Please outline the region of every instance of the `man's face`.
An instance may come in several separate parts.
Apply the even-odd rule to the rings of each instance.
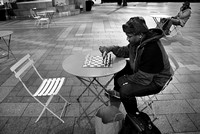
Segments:
[[[125,35],[127,35],[127,39],[129,42],[130,43],[137,43],[138,41],[138,35],[133,34],[131,33],[132,34],[128,33]]]
[[[183,5],[183,7],[187,7],[188,5],[188,3],[184,2]]]

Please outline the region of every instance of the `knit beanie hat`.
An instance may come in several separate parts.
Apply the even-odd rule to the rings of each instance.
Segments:
[[[188,7],[190,6],[190,2],[189,1],[185,1],[183,4]]]
[[[148,32],[148,28],[145,21],[143,17],[133,17],[129,19],[129,21],[122,25],[122,28],[125,33],[139,35],[137,34],[144,33]]]

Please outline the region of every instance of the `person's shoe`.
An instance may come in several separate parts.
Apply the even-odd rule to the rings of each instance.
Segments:
[[[118,92],[114,90],[108,89],[110,90],[105,90],[105,97],[106,95],[109,99],[109,97],[113,97],[119,99],[120,99],[120,97],[119,92]]]
[[[170,35],[170,30],[165,30],[164,33],[165,31],[165,35]]]

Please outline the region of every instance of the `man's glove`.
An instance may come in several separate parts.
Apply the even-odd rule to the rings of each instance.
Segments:
[[[129,84],[128,76],[126,75],[122,76],[117,80],[117,81],[120,87],[125,86],[123,85]]]
[[[108,47],[104,46],[100,46],[99,49],[102,54],[103,59],[109,52],[111,52],[113,47],[112,46]]]

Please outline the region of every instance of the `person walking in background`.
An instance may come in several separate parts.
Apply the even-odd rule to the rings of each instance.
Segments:
[[[148,29],[145,21],[143,17],[133,17],[125,24],[121,26],[123,30],[127,36],[127,39],[129,43],[127,46],[100,46],[99,49],[103,56],[103,57],[111,52],[118,57],[130,58],[129,59],[124,69],[117,73],[114,78],[114,90],[106,90],[105,94],[111,97],[120,99],[124,106],[127,113],[134,114],[138,111],[137,105],[136,96],[144,96],[159,93],[164,85],[166,83],[173,73],[171,69],[168,57],[160,41],[160,40],[164,35],[161,29]]]

